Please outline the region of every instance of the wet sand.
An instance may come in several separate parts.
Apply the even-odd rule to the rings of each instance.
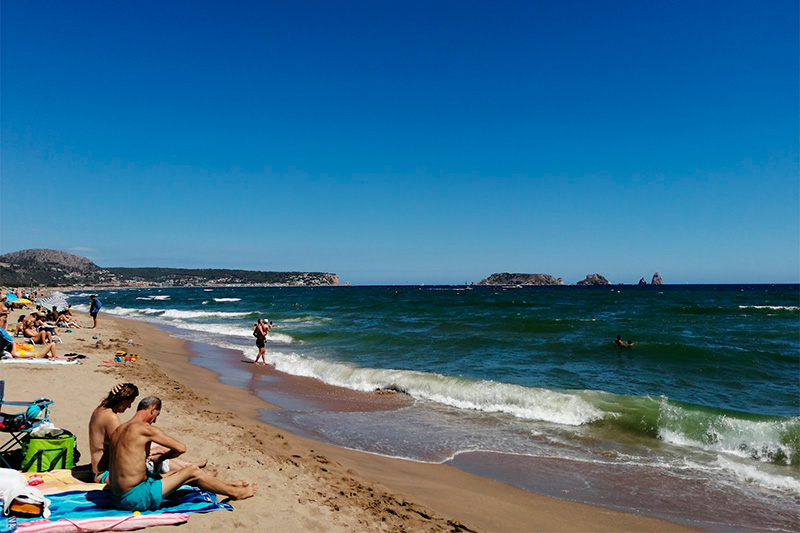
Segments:
[[[410,401],[402,394],[379,392],[361,393],[324,385],[313,379],[292,377],[241,361],[241,383],[222,384],[213,371],[188,363],[194,357],[212,357],[203,347],[178,339],[146,323],[100,315],[98,330],[78,329],[63,334],[59,353],[76,352],[88,356],[76,366],[0,365],[0,379],[6,380],[6,399],[25,400],[47,395],[55,401],[50,420],[76,434],[83,464],[88,463],[88,416],[114,383],[127,380],[136,383],[142,396],[157,394],[165,403],[157,424],[168,433],[187,444],[189,461],[208,458],[223,479],[242,479],[259,483],[259,491],[250,499],[233,503],[235,511],[193,515],[189,522],[179,527],[184,531],[204,531],[231,528],[245,530],[316,531],[689,531],[687,527],[660,520],[540,495],[445,465],[433,465],[361,453],[306,439],[258,420],[260,411],[279,408],[241,384],[251,380],[268,380],[283,403],[287,398],[336,410],[394,409]],[[128,363],[106,363],[119,348],[140,355],[140,360]],[[91,324],[88,315],[78,315],[80,323]],[[132,415],[131,410],[121,416],[124,421]]]

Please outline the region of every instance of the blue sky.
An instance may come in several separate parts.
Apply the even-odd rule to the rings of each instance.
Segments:
[[[634,283],[658,270],[667,283],[800,282],[800,239],[798,2],[794,1],[580,1],[504,2],[3,2],[0,13],[0,125],[2,129],[0,254],[27,248],[54,248],[84,255],[102,266],[214,267],[335,272],[353,284],[462,283],[503,271],[553,274],[572,284],[597,271],[614,283]]]

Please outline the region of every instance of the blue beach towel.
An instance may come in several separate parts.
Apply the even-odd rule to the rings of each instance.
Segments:
[[[55,521],[66,518],[75,520],[79,519],[116,516],[129,516],[131,512],[113,508],[110,493],[104,490],[93,490],[91,491],[71,491],[45,495],[51,502],[50,508],[51,514],[48,520]],[[142,511],[141,514],[176,513],[203,513],[222,509],[232,511],[233,507],[229,504],[224,502],[218,503],[216,495],[190,486],[184,486],[165,498],[160,509],[153,511]],[[24,518],[0,516],[0,532],[12,531],[16,528],[16,524],[41,519],[40,517],[30,518]]]

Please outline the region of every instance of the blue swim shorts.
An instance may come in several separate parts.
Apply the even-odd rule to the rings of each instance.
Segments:
[[[106,483],[109,473],[108,469],[104,471],[99,473],[95,473],[94,475],[94,479],[95,483]]]
[[[116,507],[125,510],[137,511],[156,510],[161,506],[162,500],[162,480],[149,477],[128,491],[124,494],[120,496],[113,495],[113,500]]]

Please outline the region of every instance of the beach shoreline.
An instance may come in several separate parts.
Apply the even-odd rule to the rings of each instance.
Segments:
[[[196,515],[183,527],[186,532],[234,526],[241,529],[273,525],[283,530],[450,531],[668,531],[691,530],[685,526],[658,519],[544,496],[444,465],[420,463],[345,449],[297,436],[259,420],[259,410],[278,408],[247,390],[219,382],[213,371],[189,363],[195,355],[189,343],[145,322],[101,315],[98,330],[77,329],[63,335],[60,353],[72,351],[88,355],[82,365],[64,366],[2,365],[8,399],[23,399],[49,395],[55,402],[52,421],[76,434],[84,463],[88,462],[87,427],[89,414],[114,382],[131,381],[138,385],[142,395],[158,394],[166,404],[158,425],[188,445],[187,458],[197,460],[208,457],[223,477],[258,481],[260,491],[253,499],[234,503],[237,512]],[[353,402],[375,402],[391,409],[397,395],[349,392]],[[140,355],[140,360],[128,363],[106,363],[119,348]],[[274,372],[243,363],[248,372]],[[66,378],[72,386],[60,388],[57,384]],[[79,321],[89,324],[88,316],[80,314]]]

